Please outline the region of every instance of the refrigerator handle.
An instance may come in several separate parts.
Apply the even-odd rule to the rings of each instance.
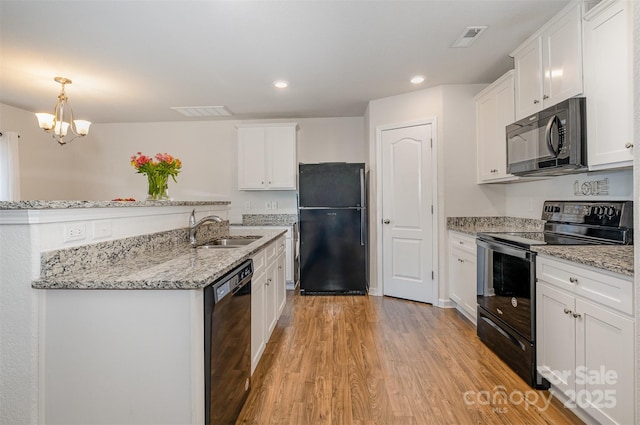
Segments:
[[[362,208],[360,209],[361,217],[360,240],[360,242],[361,246],[365,246],[364,236],[366,223],[365,224],[366,217],[366,213],[365,215],[366,208]]]
[[[365,222],[366,217],[365,210],[366,212],[365,197],[365,181],[364,168],[360,168],[360,203],[361,221],[360,236],[360,240],[361,246],[365,246],[364,236],[366,223]]]

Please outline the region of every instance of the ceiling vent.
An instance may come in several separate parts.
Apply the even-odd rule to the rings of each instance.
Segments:
[[[187,117],[220,117],[231,116],[232,114],[226,107],[222,106],[195,106],[191,107],[171,107],[171,109],[176,111]]]
[[[452,47],[469,47],[481,34],[483,32],[489,27],[485,26],[468,26],[453,44]]]

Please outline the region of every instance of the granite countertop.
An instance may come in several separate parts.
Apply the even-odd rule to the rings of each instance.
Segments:
[[[297,214],[242,214],[242,223],[233,223],[232,226],[293,226],[298,220]]]
[[[582,245],[578,246],[536,246],[531,249],[539,254],[569,261],[628,276],[634,276],[634,250],[633,245],[614,246],[608,245]]]
[[[532,250],[544,255],[574,262],[578,264],[594,267],[603,270],[630,276],[634,276],[634,250],[632,245],[619,246],[605,245],[558,246],[533,246]],[[447,217],[447,229],[472,235],[482,232],[540,232],[544,230],[544,220],[509,217]]]
[[[21,210],[36,209],[40,210],[47,209],[91,208],[110,208],[133,207],[181,206],[225,205],[230,205],[230,201],[135,201],[102,201],[58,200],[48,201],[40,200],[25,200],[12,202],[4,201],[0,201],[0,210]]]
[[[521,232],[526,231],[536,232],[543,231],[545,222],[543,220],[512,217],[447,217],[447,229],[472,235],[475,235],[480,232],[512,232],[517,231]]]
[[[240,229],[235,229],[229,232],[231,236],[261,236],[256,241],[242,247],[230,249],[194,249],[185,241],[160,250],[142,251],[134,257],[109,262],[96,267],[66,271],[64,266],[62,271],[51,276],[42,276],[31,284],[33,288],[41,289],[200,289],[208,285],[262,249],[285,232],[285,230],[265,230],[251,229],[244,232]]]

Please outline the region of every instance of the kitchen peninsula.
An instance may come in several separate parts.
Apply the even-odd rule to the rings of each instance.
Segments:
[[[231,235],[248,235],[240,229],[229,230],[227,201],[118,202],[110,201],[23,201],[0,203],[0,237],[2,286],[0,292],[1,353],[0,382],[3,405],[11,404],[17,415],[32,418],[31,423],[84,423],[91,417],[114,423],[202,423],[204,411],[203,383],[204,379],[202,297],[204,287],[244,260],[256,254],[284,233],[280,230],[251,230],[251,235],[260,237],[239,249],[194,249],[189,246],[187,226],[192,209],[199,218],[213,214],[222,218],[224,222],[207,224],[197,231],[198,240]]]

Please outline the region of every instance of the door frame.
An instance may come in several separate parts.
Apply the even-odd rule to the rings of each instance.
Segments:
[[[422,125],[431,125],[432,148],[431,159],[431,171],[433,212],[432,227],[433,236],[432,238],[433,266],[434,277],[432,280],[433,306],[439,306],[440,302],[439,295],[439,252],[438,248],[439,244],[439,208],[438,201],[439,197],[437,175],[438,177],[438,142],[438,130],[436,117],[429,117],[405,122],[376,126],[376,221],[375,225],[376,231],[376,260],[377,294],[372,295],[384,296],[384,290],[383,259],[382,220],[380,213],[382,209],[382,131],[391,130]]]

